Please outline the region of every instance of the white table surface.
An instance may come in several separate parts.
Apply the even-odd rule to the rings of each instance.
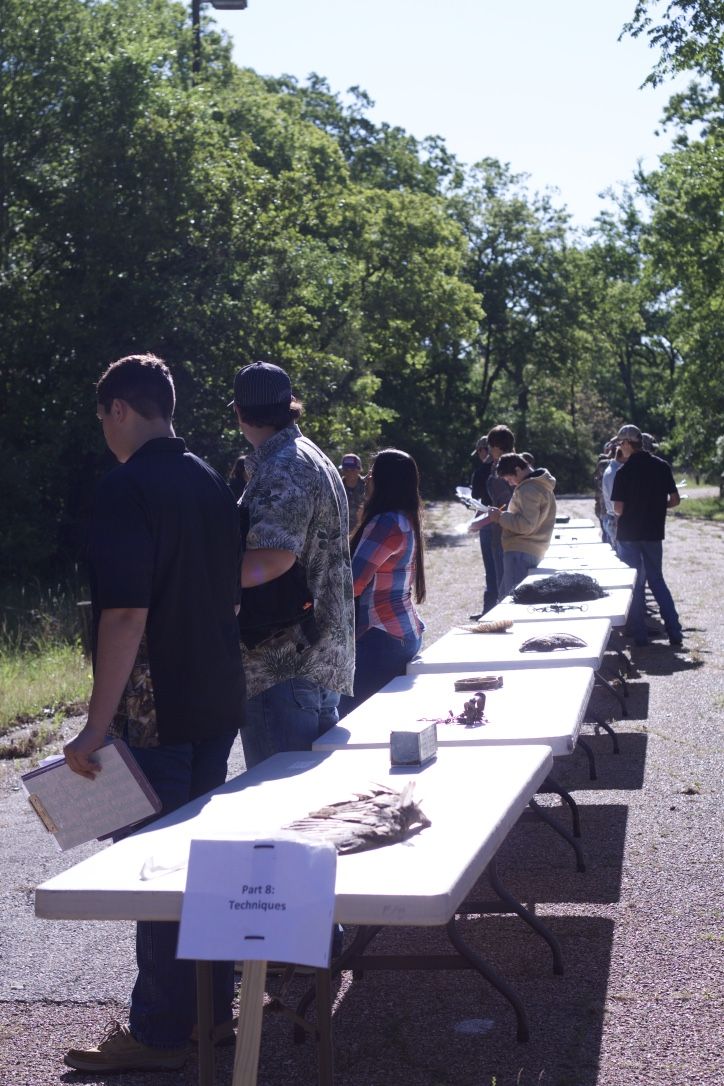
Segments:
[[[489,722],[480,727],[467,727],[461,724],[439,724],[437,728],[438,747],[541,743],[550,746],[554,756],[569,754],[574,749],[594,682],[593,668],[571,667],[564,669],[536,669],[524,672],[508,671],[503,674],[503,687],[486,691],[485,715]],[[461,675],[446,673],[430,673],[397,677],[320,737],[314,744],[315,751],[389,747],[391,729],[403,729],[422,719],[446,718],[450,710],[457,715],[474,692],[455,692],[454,681]]]
[[[564,529],[569,529],[574,530],[582,528],[593,528],[597,527],[593,520],[590,518],[571,518],[564,523],[555,522],[555,530]]]
[[[541,636],[545,629],[539,622],[519,622],[503,634],[476,634],[456,629],[449,632],[411,661],[407,668],[407,675],[431,672],[517,670],[579,666],[599,668],[610,633],[611,625],[608,619],[573,620],[557,621],[555,616],[550,616],[549,631],[571,633],[587,642],[586,646],[548,652],[519,652],[520,645],[530,637]]]
[[[567,540],[563,539],[556,541],[552,539],[546,553],[546,557],[551,557],[572,554],[579,554],[583,557],[590,557],[589,553],[617,557],[609,543],[605,543],[593,533],[589,538],[580,538]]]
[[[633,593],[629,588],[618,587],[607,589],[607,595],[598,599],[584,601],[570,605],[576,608],[586,608],[582,611],[578,609],[564,610],[558,614],[554,612],[534,610],[537,605],[515,603],[509,596],[484,615],[484,619],[510,619],[515,622],[554,621],[582,619],[608,618],[614,628],[625,625],[628,615]]]
[[[564,553],[552,555],[546,554],[535,568],[537,573],[547,573],[563,571],[580,572],[595,571],[601,569],[619,570],[629,568],[616,555],[612,550],[597,550],[591,545],[584,545],[576,550],[563,548]]]
[[[37,916],[56,919],[178,920],[186,878],[185,866],[190,839],[254,832],[267,838],[283,826],[330,802],[339,801],[375,782],[389,782],[400,789],[412,776],[416,782],[416,797],[432,825],[407,841],[362,853],[338,857],[335,919],[343,923],[371,925],[438,925],[446,923],[470,890],[550,770],[553,756],[548,746],[524,745],[465,749],[443,748],[433,763],[418,771],[391,770],[387,750],[324,753],[304,752],[277,755],[148,828],[104,850],[42,884],[35,893],[35,908]],[[152,856],[184,866],[146,881],[141,879],[141,866]]]
[[[591,527],[571,528],[565,525],[555,525],[551,537],[551,544],[560,543],[570,543],[577,542],[588,543],[601,542],[601,535],[599,529],[592,526]]]
[[[633,589],[636,577],[636,570],[622,563],[618,567],[594,569],[589,574],[600,586],[606,589],[617,588],[626,588]],[[540,567],[536,567],[535,572],[528,575],[522,583],[526,584],[531,583],[551,575],[550,573],[540,573]]]

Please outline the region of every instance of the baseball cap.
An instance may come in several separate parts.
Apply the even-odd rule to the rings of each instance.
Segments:
[[[231,407],[235,404],[245,407],[270,407],[290,404],[292,397],[292,388],[289,376],[282,368],[271,363],[258,361],[244,367],[237,372],[234,381],[234,398],[227,406]]]
[[[339,468],[340,470],[346,468],[355,468],[361,471],[362,465],[360,457],[356,454],[351,453],[343,455]]]
[[[488,448],[489,446],[487,435],[483,435],[477,439],[473,453],[476,453],[481,448]]]
[[[620,442],[624,440],[635,442],[640,444],[642,441],[642,433],[638,427],[632,424],[626,424],[620,428],[616,436],[616,441]]]

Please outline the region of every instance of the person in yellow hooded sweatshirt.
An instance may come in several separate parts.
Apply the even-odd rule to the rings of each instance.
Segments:
[[[477,531],[487,522],[499,523],[502,530],[503,576],[499,591],[499,600],[509,595],[513,588],[525,578],[530,570],[538,565],[549,545],[556,517],[555,478],[544,468],[533,469],[518,453],[505,453],[498,460],[497,474],[515,488],[506,510],[490,509],[486,515],[475,519],[469,527],[470,532]]]

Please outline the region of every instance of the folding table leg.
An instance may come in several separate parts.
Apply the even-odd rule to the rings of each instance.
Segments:
[[[597,773],[594,752],[588,743],[579,735],[577,742],[577,746],[581,748],[585,753],[587,757],[589,766],[589,780],[597,780]]]
[[[596,670],[595,673],[595,680],[606,688],[618,701],[621,707],[623,716],[628,716],[628,712],[624,697],[619,690],[616,689],[611,682],[604,677],[600,670]]]
[[[506,905],[548,943],[553,955],[553,972],[557,975],[563,975],[564,969],[561,948],[556,938],[542,922],[539,918],[524,907],[501,883],[498,875],[496,859],[492,859],[488,866],[488,876],[493,890]]]
[[[215,1079],[215,1059],[213,1037],[214,1026],[213,1019],[213,991],[212,962],[198,960],[196,964],[197,1007],[198,1051],[198,1068],[199,1086],[213,1086]]]
[[[617,734],[607,721],[600,717],[596,716],[595,721],[595,726],[602,729],[611,736],[613,748],[613,753],[618,754],[620,753]]]
[[[381,929],[381,926],[359,926],[353,939],[342,955],[331,963],[330,978],[336,975],[346,968],[346,963],[361,956],[365,949]],[[314,1001],[317,995],[317,985],[311,985],[302,996],[296,1007],[296,1016],[303,1019],[308,1009]],[[294,1041],[298,1044],[304,1043],[306,1039],[306,1032],[301,1025],[294,1025]],[[354,972],[355,979],[361,979],[362,973]]]
[[[568,842],[576,856],[576,864],[578,872],[585,872],[586,866],[583,852],[579,843],[557,820],[553,818],[547,813],[546,809],[537,804],[535,800],[531,799],[528,805],[542,821],[548,825]]]
[[[625,678],[630,677],[633,673],[634,669],[632,661],[625,651],[625,644],[622,637],[622,628],[618,627],[612,629],[609,646],[616,653],[622,668],[621,673],[622,679],[625,684]],[[618,642],[617,644],[611,644],[614,640]]]
[[[571,814],[573,830],[573,836],[577,838],[581,838],[580,819],[578,807],[572,795],[549,774],[543,783],[542,790],[548,790],[559,796],[569,807]]]
[[[316,969],[317,1032],[318,1046],[318,1066],[319,1086],[333,1086],[334,1071],[333,1062],[331,977],[331,969]]]
[[[523,1043],[529,1041],[529,1029],[526,1015],[522,1003],[517,995],[500,974],[465,943],[457,929],[455,916],[446,925],[446,931],[449,939],[455,950],[501,994],[510,1004],[515,1012],[517,1023],[517,1041]]]

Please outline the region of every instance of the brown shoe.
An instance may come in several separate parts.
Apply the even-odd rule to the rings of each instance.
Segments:
[[[109,1024],[105,1035],[97,1046],[89,1049],[70,1049],[63,1058],[66,1065],[77,1070],[93,1072],[118,1073],[127,1071],[178,1070],[184,1065],[188,1054],[188,1047],[168,1049],[154,1047],[143,1044],[133,1037],[128,1027],[114,1021]]]

